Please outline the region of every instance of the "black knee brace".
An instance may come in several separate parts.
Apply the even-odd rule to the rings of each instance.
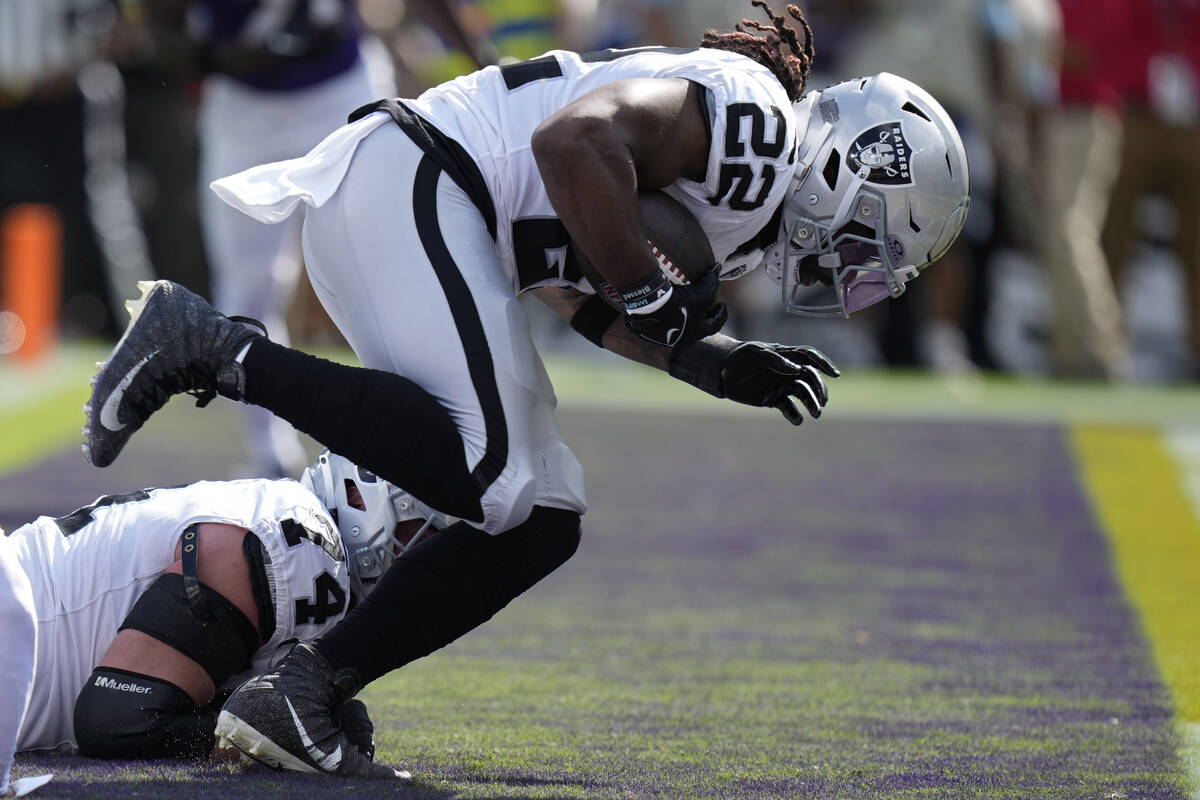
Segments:
[[[173,758],[197,760],[207,757],[214,746],[215,713],[211,709],[198,707],[180,687],[159,679],[115,668],[97,666],[77,697],[74,709],[75,734],[81,755],[102,758]]]
[[[193,597],[189,597],[185,576],[173,573],[160,575],[142,594],[122,624],[120,628],[138,630],[170,646],[200,664],[218,687],[228,678],[248,668],[253,654],[259,646],[259,637],[249,619],[224,596],[207,586],[197,583],[192,588]],[[197,606],[195,596],[204,601]]]

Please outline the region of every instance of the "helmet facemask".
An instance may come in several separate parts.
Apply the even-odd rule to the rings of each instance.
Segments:
[[[886,198],[867,190],[861,190],[853,210],[853,219],[835,228],[812,219],[798,218],[791,221],[782,245],[781,286],[785,311],[805,316],[822,317],[844,317],[889,297],[899,297],[905,290],[906,283],[921,271],[903,259],[904,247],[899,238],[881,231],[877,221],[885,217]]]

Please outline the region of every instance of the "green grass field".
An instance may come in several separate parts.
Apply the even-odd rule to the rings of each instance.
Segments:
[[[17,775],[54,770],[49,797],[139,797],[699,798],[1195,798],[1200,734],[1200,532],[1190,471],[1170,443],[1200,425],[1200,391],[1184,388],[1065,385],[997,379],[948,383],[917,375],[853,374],[834,383],[827,415],[794,431],[773,412],[739,409],[640,369],[562,360],[548,365],[560,393],[562,429],[587,470],[590,506],[580,551],[570,562],[483,626],[449,647],[375,683],[363,693],[376,723],[379,759],[414,772],[413,784],[369,785],[213,765],[107,764],[75,758],[22,758]],[[34,375],[0,364],[0,522],[10,529],[35,513],[61,513],[106,491],[224,476],[239,446],[229,403],[201,411],[175,399],[108,471],[86,467],[76,451],[89,363],[100,353],[68,351],[52,370]]]

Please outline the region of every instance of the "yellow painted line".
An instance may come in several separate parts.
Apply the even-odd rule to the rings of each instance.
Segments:
[[[1082,476],[1096,512],[1111,542],[1116,569],[1127,595],[1138,612],[1161,675],[1171,692],[1180,729],[1181,758],[1188,772],[1194,797],[1200,795],[1200,524],[1177,462],[1157,428],[1074,426],[1071,433]]]

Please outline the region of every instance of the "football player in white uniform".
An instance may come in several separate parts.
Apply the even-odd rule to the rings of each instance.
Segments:
[[[770,22],[745,21],[735,32],[708,32],[697,49],[646,48],[585,54],[555,51],[525,62],[485,69],[434,88],[415,99],[366,106],[304,158],[257,167],[213,184],[224,200],[265,222],[283,221],[303,207],[305,261],[320,298],[365,366],[342,367],[278,345],[222,315],[176,283],[145,284],[125,335],[96,378],[85,428],[85,455],[98,467],[111,463],[130,436],[172,393],[193,392],[204,402],[217,394],[268,408],[331,448],[411,491],[438,510],[465,520],[397,560],[368,601],[315,645],[312,659],[284,664],[230,696],[217,726],[235,742],[269,740],[294,763],[334,773],[304,753],[295,726],[333,736],[330,686],[338,669],[354,667],[366,682],[438,649],[482,622],[574,554],[585,504],[581,467],[563,441],[554,414],[555,398],[516,295],[531,291],[591,341],[738,403],[778,408],[793,425],[802,421],[795,399],[816,417],[828,398],[822,375],[837,376],[837,368],[814,348],[741,341],[718,334],[726,313],[715,300],[718,283],[761,264],[782,286],[786,306],[797,313],[845,315],[896,294],[955,240],[967,207],[966,159],[958,134],[937,101],[909,82],[886,73],[803,94],[813,54],[811,32],[798,8],[788,6],[791,22],[755,0]],[[637,196],[646,188],[662,188],[700,222],[719,264],[698,281],[672,286],[642,235]],[[609,306],[581,274],[575,248],[593,265],[624,311]]]
[[[32,588],[2,528],[0,528],[0,629],[3,633],[3,644],[0,648],[0,675],[4,676],[6,692],[0,693],[0,797],[22,796],[48,781],[50,776],[9,781],[20,730],[29,708],[35,667],[36,647],[36,625]]]
[[[36,622],[37,657],[29,707],[17,741],[18,750],[48,750],[114,758],[204,758],[213,749],[216,708],[232,688],[250,675],[267,670],[295,645],[316,638],[342,618],[352,601],[366,596],[396,553],[434,529],[435,516],[409,495],[339,457],[323,453],[300,480],[244,480],[150,489],[104,497],[61,518],[43,517],[14,531],[4,544],[31,590]],[[352,742],[369,756],[372,752],[370,723],[360,702],[339,704],[340,722],[355,731]]]

